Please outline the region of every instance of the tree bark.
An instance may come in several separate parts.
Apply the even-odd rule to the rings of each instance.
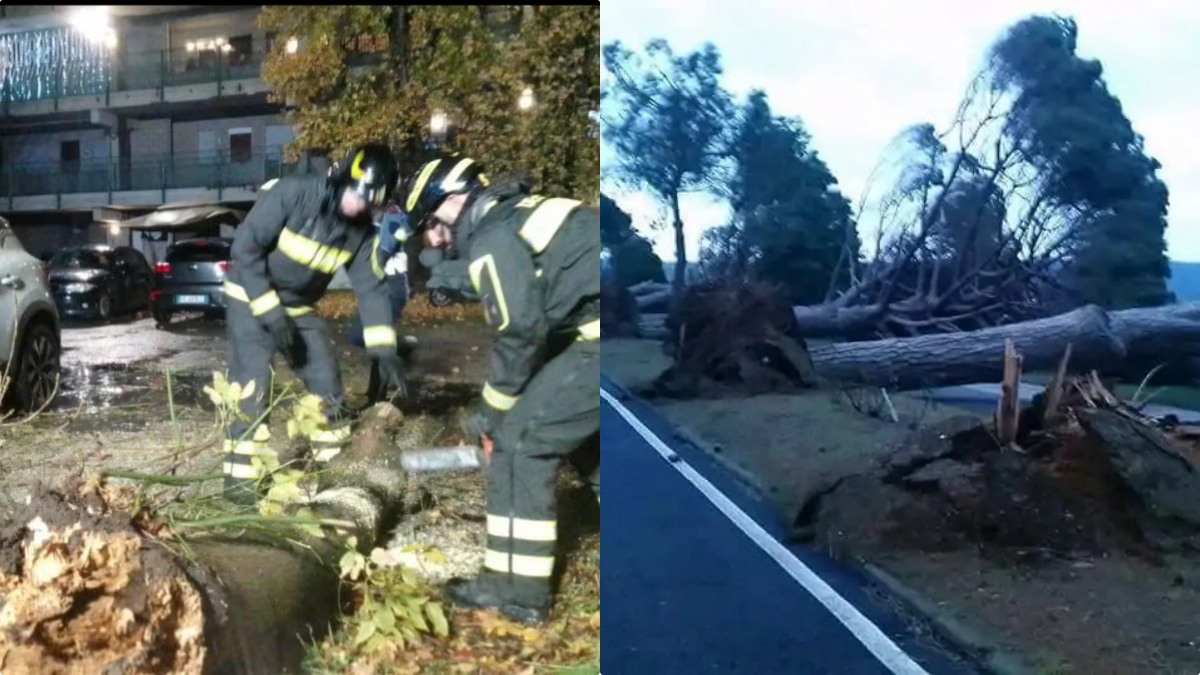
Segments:
[[[1195,374],[1200,348],[1200,302],[1107,312],[1093,305],[1051,317],[969,332],[949,333],[809,347],[818,375],[833,383],[912,389],[1001,381],[1005,340],[1011,340],[1022,355],[1025,371],[1053,370],[1069,344],[1072,348],[1071,371],[1096,370],[1105,375],[1139,378],[1158,364],[1170,364],[1155,375],[1155,382],[1183,382]],[[837,326],[852,324],[861,316],[875,310],[869,307],[854,307],[831,311],[823,309],[799,320],[806,338],[811,327],[820,325],[829,330],[823,334],[838,333]],[[664,338],[666,332],[658,315],[642,315],[641,336]]]
[[[403,418],[390,404],[379,404],[365,418],[351,444],[322,477],[323,490],[307,505],[321,517],[347,523],[318,537],[289,532],[288,539],[225,535],[186,536],[186,557],[146,536],[150,522],[131,515],[131,493],[100,483],[39,492],[17,518],[0,532],[0,585],[6,600],[0,608],[0,655],[6,671],[64,675],[125,671],[133,664],[145,675],[221,675],[294,672],[301,666],[305,641],[322,638],[336,622],[345,603],[336,566],[347,535],[357,536],[360,550],[369,551],[378,541],[402,499],[404,480],[388,434]]]
[[[1200,352],[1200,303],[1108,312],[1092,305],[1049,318],[974,331],[821,346],[810,349],[815,366],[822,377],[835,382],[908,389],[949,386],[979,382],[998,381],[1002,378],[1005,340],[1011,340],[1022,357],[1025,370],[1052,370],[1069,344],[1072,348],[1072,371],[1097,370],[1104,373],[1143,367],[1147,370],[1160,363]]]

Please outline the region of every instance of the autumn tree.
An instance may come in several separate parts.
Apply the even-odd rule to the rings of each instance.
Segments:
[[[683,287],[687,262],[684,227],[679,197],[686,192],[705,190],[715,182],[717,170],[726,157],[728,125],[734,111],[732,100],[719,81],[722,70],[719,52],[711,43],[690,54],[676,55],[665,40],[652,40],[642,53],[635,53],[617,41],[603,47],[604,65],[612,77],[603,90],[607,105],[602,134],[615,150],[616,162],[609,171],[613,179],[635,189],[647,190],[669,209],[674,230],[676,260],[673,283],[677,290]]]
[[[421,160],[430,135],[429,122],[434,111],[443,111],[455,132],[446,139],[447,148],[485,161],[492,172],[529,171],[542,191],[568,194],[595,201],[599,190],[596,110],[599,104],[599,6],[267,6],[260,15],[259,27],[276,37],[262,72],[274,100],[288,104],[288,121],[296,127],[297,139],[288,149],[292,157],[304,149],[339,153],[358,143],[381,140],[395,147],[407,167]],[[524,91],[532,93],[534,105],[523,111],[516,104]]]

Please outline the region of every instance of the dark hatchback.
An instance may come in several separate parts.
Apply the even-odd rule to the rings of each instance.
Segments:
[[[162,328],[169,325],[175,312],[201,312],[208,316],[223,316],[225,308],[225,298],[223,286],[230,262],[231,238],[198,238],[179,242],[168,248],[164,261],[157,264],[154,269],[157,284],[151,296],[152,311],[157,327]]]
[[[151,268],[141,253],[129,247],[113,247],[105,245],[90,245],[64,249],[53,255],[47,264],[50,289],[59,313],[67,317],[106,320],[117,313],[137,311],[147,307],[154,280]]]

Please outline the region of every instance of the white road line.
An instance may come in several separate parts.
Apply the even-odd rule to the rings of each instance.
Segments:
[[[612,395],[601,387],[601,396],[650,446],[676,469],[724,515],[847,628],[868,650],[880,662],[896,675],[930,675],[909,656],[880,629],[781,544],[702,475],[685,462],[638,418]]]

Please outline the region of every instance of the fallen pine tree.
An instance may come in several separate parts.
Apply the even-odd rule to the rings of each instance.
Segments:
[[[744,284],[689,288],[676,313],[667,316],[659,330],[644,316],[642,337],[660,337],[675,356],[674,365],[661,380],[660,392],[681,396],[694,395],[701,381],[745,384],[737,370],[773,369],[777,375],[757,374],[751,378],[763,385],[750,388],[759,394],[770,381],[789,380],[774,391],[809,385],[799,374],[807,357],[821,380],[840,386],[874,386],[908,390],[1001,380],[1006,342],[1022,353],[1026,370],[1052,370],[1069,345],[1072,350],[1072,365],[1079,373],[1094,369],[1105,375],[1143,374],[1165,362],[1188,374],[1194,355],[1200,355],[1200,302],[1108,312],[1092,305],[1050,317],[977,330],[812,346],[804,357],[792,345],[803,348],[803,326],[771,290]],[[782,343],[789,355],[766,355],[765,351],[779,352]]]
[[[345,607],[337,565],[352,536],[361,550],[371,550],[395,515],[403,495],[404,475],[395,467],[390,432],[403,420],[396,408],[381,403],[365,418],[350,446],[322,478],[323,489],[292,515],[267,518],[254,514],[235,514],[192,522],[173,520],[138,506],[138,492],[102,479],[74,482],[55,489],[40,488],[0,533],[0,586],[5,590],[0,615],[0,662],[5,672],[74,675],[117,672],[150,675],[273,674],[298,669],[306,642],[328,633]]]

